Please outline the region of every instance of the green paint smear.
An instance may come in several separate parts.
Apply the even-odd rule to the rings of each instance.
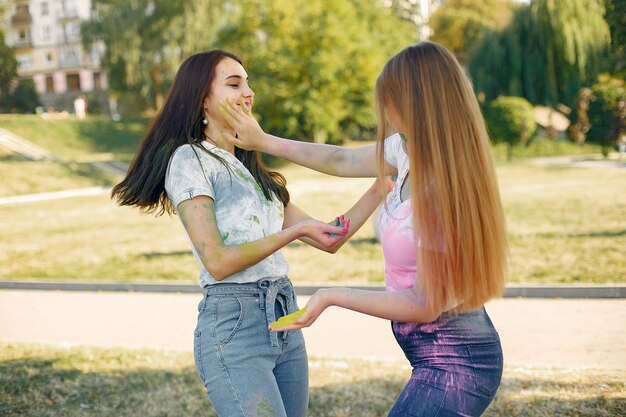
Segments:
[[[264,401],[257,406],[256,410],[256,414],[260,417],[273,417],[277,415],[276,411],[269,404]]]

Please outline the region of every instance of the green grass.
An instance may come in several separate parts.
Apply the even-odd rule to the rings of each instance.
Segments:
[[[568,140],[558,139],[560,140],[553,140],[543,137],[539,137],[530,142],[527,146],[514,146],[512,155],[513,159],[522,159],[542,157],[567,156],[576,156],[596,154],[601,154],[601,145],[594,143],[586,143],[580,146]],[[507,157],[507,147],[505,143],[499,143],[494,145],[492,149],[495,160],[500,161],[506,161]]]
[[[508,221],[511,251],[511,279],[516,282],[531,283],[551,282],[558,283],[587,283],[626,282],[626,260],[623,255],[626,244],[626,195],[623,191],[626,186],[626,171],[614,169],[580,169],[537,167],[520,164],[498,166],[498,171],[503,202]]]
[[[129,282],[162,281],[195,283],[199,269],[191,254],[181,226],[175,217],[142,215],[135,209],[117,207],[106,195],[25,204],[0,206],[0,279],[18,279],[109,281]],[[626,262],[623,255],[626,244],[625,208],[626,204],[626,177],[623,170],[612,169],[552,168],[516,163],[497,166],[508,225],[511,250],[510,282],[531,283],[626,283]],[[383,283],[383,263],[380,245],[374,241],[373,225],[369,222],[337,254],[331,255],[295,241],[283,250],[291,265],[290,275],[296,284],[315,283]],[[347,209],[369,185],[370,180],[337,179],[293,166],[288,166],[282,170],[288,178],[294,203],[320,218],[330,220]]]
[[[90,115],[85,119],[80,120],[70,116],[66,119],[46,120],[37,115],[0,114],[0,127],[13,132],[49,150],[64,160],[114,160],[129,161],[136,150],[139,142],[146,131],[151,119],[138,117],[126,119],[116,123],[106,116]],[[565,140],[551,140],[541,137],[533,140],[526,146],[516,146],[513,151],[513,158],[545,157],[550,156],[599,154],[601,150],[599,145],[591,143],[579,146]],[[494,146],[494,155],[497,160],[506,160],[506,145],[501,143]],[[343,146],[359,146],[367,142],[348,142]]]
[[[191,352],[86,348],[61,349],[35,345],[0,344],[0,408],[3,416],[42,417],[117,416],[215,416],[194,367]],[[543,369],[506,367],[502,384],[493,402],[484,415],[488,417],[584,416],[603,417],[624,415],[626,411],[626,372],[607,370]],[[409,377],[410,369],[407,363],[315,358],[310,358],[310,395],[309,416],[314,417],[364,417],[385,416]]]
[[[116,178],[107,174],[91,165],[86,163],[70,162],[61,164],[53,162],[39,162],[20,160],[12,156],[0,156],[0,178],[10,178],[10,180],[0,182],[0,197],[14,196],[25,194],[56,191],[79,188],[107,185],[112,185],[116,182]]]
[[[89,197],[0,207],[0,279],[85,280],[130,282],[145,281],[195,282],[199,271],[176,218],[140,215],[136,210],[116,207],[106,196]],[[556,168],[534,165],[517,158],[514,163],[499,163],[497,167],[508,224],[511,249],[511,282],[530,283],[626,283],[626,263],[623,254],[626,243],[626,220],[623,213],[626,203],[626,177],[623,170],[606,169]],[[43,120],[37,116],[0,115],[0,125],[52,150],[67,161],[62,164],[22,161],[0,147],[0,197],[22,194],[112,184],[118,181],[84,162],[90,160],[129,160],[149,120],[137,119],[114,124],[107,117],[91,116],[87,119]],[[383,259],[370,222],[334,256],[296,242],[283,249],[291,265],[291,276],[296,283],[383,283]],[[337,179],[286,163],[280,169],[289,180],[293,201],[317,218],[329,220],[348,209],[369,184],[369,180]],[[515,157],[596,152],[593,145],[578,146],[565,142],[536,139],[529,148],[516,148]],[[497,160],[503,149],[499,144],[494,151]]]
[[[48,150],[63,160],[83,161],[98,160],[110,160],[129,161],[136,150],[139,141],[147,128],[149,120],[142,118],[130,119],[115,123],[105,116],[90,115],[86,119],[80,120],[72,117],[58,120],[45,120],[37,115],[24,115],[0,114],[0,127],[8,130]]]

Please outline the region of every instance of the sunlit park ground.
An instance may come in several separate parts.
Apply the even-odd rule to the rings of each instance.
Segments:
[[[525,157],[598,152],[592,145],[581,149],[543,141],[527,150],[519,150],[514,163],[503,162],[503,148],[495,148],[498,175],[508,223],[511,249],[511,283],[625,283],[626,265],[623,254],[626,246],[626,169],[573,168],[534,164]],[[194,283],[199,272],[177,218],[140,215],[137,210],[118,207],[105,195],[0,206],[0,280],[158,282]],[[213,415],[195,371],[191,353],[152,350],[65,348],[0,343],[0,415],[15,416],[196,416]],[[72,120],[41,125],[34,119],[0,115],[0,127],[10,128],[60,156],[63,163],[23,161],[0,148],[0,197],[113,184],[120,179],[94,169],[89,160],[129,160],[145,121],[138,120],[114,126],[96,117],[93,125]],[[523,368],[506,366],[503,383],[485,416],[626,416],[626,373],[622,370]],[[350,359],[311,358],[311,417],[384,416],[409,376],[406,364]],[[382,284],[382,257],[371,222],[367,224],[337,255],[324,254],[297,242],[284,249],[291,266],[291,276],[296,284]],[[279,168],[287,176],[293,201],[317,217],[330,220],[347,209],[370,184],[370,180],[330,178],[289,164]]]
[[[198,267],[190,252],[180,224],[175,217],[143,215],[134,209],[118,207],[104,195],[0,206],[0,279],[15,279],[126,281],[147,281],[196,282]],[[623,283],[626,279],[626,261],[623,256],[626,245],[626,192],[626,170],[540,167],[524,163],[498,164],[498,172],[508,223],[511,251],[510,281],[526,283]],[[291,264],[291,276],[295,283],[382,283],[382,255],[370,222],[338,253],[330,255],[296,242],[283,250]],[[317,217],[330,220],[347,209],[369,185],[370,180],[336,179],[289,165],[283,171],[289,180],[293,201]],[[27,162],[12,162],[7,170],[2,162],[0,168],[2,179],[23,177],[23,182],[41,179],[54,183],[67,181],[68,185],[85,186],[90,182],[83,177],[64,178],[64,167]]]
[[[36,280],[144,282],[155,281],[195,283],[199,270],[177,219],[141,214],[135,209],[117,207],[105,192],[100,195],[21,204],[0,205],[0,280]],[[496,147],[497,171],[508,224],[511,252],[510,283],[624,283],[626,279],[626,261],[623,255],[626,247],[626,169],[561,167],[535,164],[528,158],[516,158],[511,164],[502,160],[503,148]],[[18,159],[0,148],[0,197],[116,183],[119,179],[96,169],[87,162],[97,160],[128,160],[145,125],[146,120],[134,120],[118,125],[100,117],[89,120],[41,121],[32,116],[14,116],[0,115],[0,126],[18,133],[58,155],[64,162],[31,162]],[[330,255],[296,242],[283,249],[291,265],[291,277],[296,284],[356,283],[381,284],[383,279],[382,255],[370,221],[336,255]],[[338,179],[292,165],[285,165],[280,168],[287,178],[293,202],[318,218],[330,220],[347,210],[370,184],[370,179]],[[548,156],[552,152],[598,152],[592,145],[581,148],[572,145],[558,150],[562,143],[552,144],[544,140],[521,152]]]
[[[214,416],[194,367],[191,352],[74,348],[63,349],[29,345],[0,344],[0,408],[4,416],[62,416],[67,417],[90,416]],[[624,397],[626,375],[624,371],[569,370],[508,367],[496,397],[484,415],[488,417],[503,416],[535,417],[540,416],[579,416],[610,417],[623,416],[626,412],[626,401]],[[310,397],[309,416],[314,417],[373,417],[384,416],[408,379],[408,367],[395,362],[310,358]]]

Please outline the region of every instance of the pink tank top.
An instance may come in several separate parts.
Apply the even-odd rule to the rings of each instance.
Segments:
[[[400,189],[408,172],[405,171],[399,175],[395,187],[389,194],[386,201],[387,207],[382,206],[379,213],[379,223],[382,249],[384,254],[385,274],[385,284],[388,291],[398,291],[413,288],[416,281],[416,246],[412,218],[411,202],[410,198],[402,202],[400,196]]]

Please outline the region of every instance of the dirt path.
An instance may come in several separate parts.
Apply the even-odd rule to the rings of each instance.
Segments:
[[[59,346],[88,345],[92,346],[190,350],[199,294],[81,292],[1,290],[0,295],[0,341],[49,344]],[[540,367],[626,369],[626,334],[623,327],[626,322],[626,300],[600,300],[524,299],[499,299],[488,304],[487,308],[501,336],[507,365]],[[305,331],[309,355],[321,357],[347,357],[404,360],[402,353],[392,337],[389,322],[336,308],[332,308],[323,314],[315,325]],[[303,306],[308,297],[300,297],[299,304]]]

